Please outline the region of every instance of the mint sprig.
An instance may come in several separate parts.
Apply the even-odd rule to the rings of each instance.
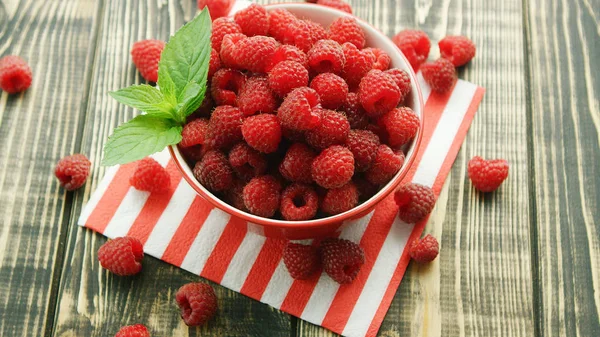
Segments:
[[[200,106],[205,97],[211,50],[210,38],[212,26],[208,10],[204,9],[198,16],[178,30],[169,40],[162,52],[159,64],[157,88],[145,84],[132,86],[108,93],[119,102],[144,112],[146,112],[117,127],[104,146],[103,165],[109,166],[128,163],[145,157],[151,154],[161,151],[166,147],[180,142],[182,129],[187,117]]]

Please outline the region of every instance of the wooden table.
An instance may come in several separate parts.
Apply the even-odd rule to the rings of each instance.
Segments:
[[[380,336],[600,336],[600,75],[597,62],[600,55],[600,0],[353,0],[356,15],[372,23],[390,36],[404,27],[424,29],[434,42],[449,34],[469,35],[478,47],[476,59],[460,73],[460,77],[486,87],[487,92],[426,229],[441,239],[441,256],[428,267],[410,266],[381,329]],[[83,205],[102,177],[105,169],[99,165],[102,147],[113,128],[136,113],[111,99],[106,92],[143,81],[130,60],[129,49],[133,42],[144,38],[165,39],[196,13],[195,0],[0,0],[0,55],[18,54],[27,60],[35,73],[32,87],[24,95],[0,95],[0,336],[113,336],[120,326],[137,322],[146,323],[157,336],[331,336],[329,332],[216,285],[222,311],[207,328],[187,329],[174,308],[174,292],[181,285],[199,278],[154,259],[146,258],[142,277],[116,278],[101,270],[95,253],[106,238],[75,225]],[[474,191],[466,178],[467,161],[474,155],[505,158],[512,164],[509,179],[497,193],[482,196]],[[94,163],[91,180],[78,192],[66,194],[52,174],[57,159],[75,152],[86,153]]]

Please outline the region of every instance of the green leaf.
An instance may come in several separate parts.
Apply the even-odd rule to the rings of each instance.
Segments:
[[[108,93],[117,101],[126,105],[145,112],[151,115],[164,118],[175,118],[175,110],[173,105],[164,105],[164,98],[162,93],[154,87],[144,84],[140,85],[135,85]]]
[[[158,85],[161,92],[164,96],[165,101],[173,106],[177,106],[177,98],[175,92],[175,85],[168,72],[166,67],[163,70],[162,77],[159,69],[159,76]]]
[[[190,83],[184,91],[183,97],[180,101],[178,111],[180,115],[184,118],[190,115],[198,109],[204,99],[205,94],[206,86],[201,86],[195,83]]]
[[[101,165],[109,166],[126,163],[141,159],[149,155],[163,150],[166,146],[176,144],[180,142],[182,137],[181,135],[182,127],[174,121],[151,115],[140,115],[130,121],[119,126],[109,138],[104,148],[104,157]]]

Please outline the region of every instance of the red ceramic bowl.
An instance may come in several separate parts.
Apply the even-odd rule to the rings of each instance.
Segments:
[[[421,138],[423,106],[423,100],[416,76],[405,57],[389,38],[366,22],[357,19],[365,33],[367,46],[379,48],[385,51],[392,59],[391,67],[403,69],[409,73],[412,83],[412,91],[406,102],[421,119],[421,127],[414,140],[406,148],[406,159],[403,166],[396,176],[373,197],[349,211],[331,217],[305,221],[286,221],[259,217],[239,210],[231,206],[214,195],[200,184],[195,178],[192,172],[192,168],[187,164],[177,146],[171,146],[170,151],[173,158],[184,178],[198,194],[210,202],[215,206],[231,215],[242,219],[248,222],[251,229],[263,235],[271,237],[283,237],[294,240],[327,236],[339,230],[349,221],[367,215],[378,203],[395,190],[408,171],[414,160]],[[298,17],[310,19],[326,27],[338,17],[351,15],[344,12],[327,7],[308,3],[296,3],[292,4],[274,4],[265,6],[269,11],[281,8],[287,9]]]

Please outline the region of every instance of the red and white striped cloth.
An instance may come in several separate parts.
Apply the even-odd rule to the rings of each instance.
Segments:
[[[78,223],[111,238],[133,235],[142,241],[146,253],[281,310],[346,336],[375,336],[397,289],[410,259],[405,246],[420,235],[427,221],[414,225],[402,223],[396,215],[397,209],[391,198],[384,200],[374,211],[344,228],[339,236],[359,243],[365,252],[366,261],[353,284],[340,286],[324,274],[307,281],[296,281],[290,278],[282,261],[284,242],[255,234],[252,224],[247,224],[214,207],[195,193],[182,177],[167,151],[153,156],[170,172],[173,189],[169,194],[153,195],[131,188],[128,182],[136,164],[111,167],[84,209]],[[419,79],[425,102],[423,139],[414,164],[405,181],[411,181],[431,186],[437,196],[461,146],[485,89],[461,80],[450,94],[444,95],[432,93],[419,74]]]

